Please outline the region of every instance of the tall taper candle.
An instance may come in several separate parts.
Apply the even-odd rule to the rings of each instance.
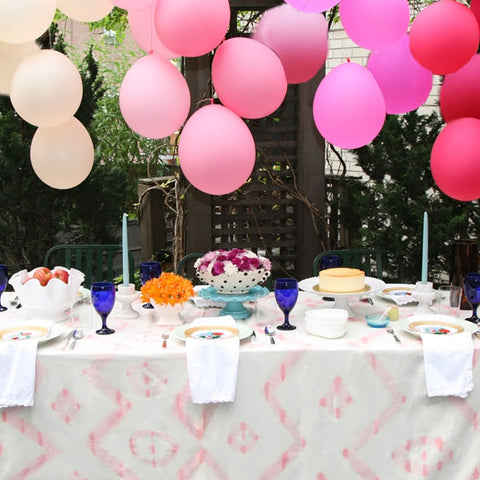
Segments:
[[[123,271],[123,285],[129,285],[129,266],[128,243],[127,220],[127,215],[128,214],[124,213],[122,223],[122,249]]]
[[[423,226],[422,247],[422,264],[421,283],[427,283],[428,259],[428,219],[427,212],[424,212]]]

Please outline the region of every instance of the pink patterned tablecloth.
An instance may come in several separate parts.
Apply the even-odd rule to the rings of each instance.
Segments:
[[[203,406],[192,404],[189,392],[184,343],[170,337],[167,350],[161,348],[161,334],[175,327],[158,327],[150,312],[135,304],[142,316],[134,320],[120,320],[113,313],[108,324],[117,330],[114,335],[102,337],[92,334],[79,341],[73,351],[60,350],[60,337],[38,347],[35,406],[0,409],[0,479],[5,480],[107,480],[118,478],[133,480],[292,480],[357,480],[480,479],[480,426],[477,411],[480,407],[480,370],[477,364],[480,340],[475,337],[474,388],[466,400],[451,397],[427,398],[421,340],[396,327],[401,345],[382,329],[369,329],[364,320],[366,312],[384,312],[385,302],[375,297],[374,306],[352,299],[350,305],[356,317],[349,319],[347,335],[334,341],[305,333],[303,314],[306,309],[325,306],[321,296],[302,292],[290,320],[299,328],[292,332],[278,332],[273,346],[262,332],[267,323],[280,323],[281,315],[271,294],[250,307],[254,315],[244,322],[255,328],[259,342],[254,344],[248,339],[241,342],[236,402]],[[188,305],[184,312],[186,319],[213,314]],[[19,311],[0,314],[0,323],[15,318]],[[89,305],[77,309],[76,315],[94,315]],[[413,306],[400,307],[401,318],[411,314]]]

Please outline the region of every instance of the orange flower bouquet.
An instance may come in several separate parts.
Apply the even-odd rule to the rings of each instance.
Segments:
[[[155,305],[170,305],[172,306],[185,303],[190,298],[194,296],[194,289],[191,281],[179,275],[169,272],[164,272],[158,277],[147,281],[141,288],[141,300],[144,302],[150,302]]]

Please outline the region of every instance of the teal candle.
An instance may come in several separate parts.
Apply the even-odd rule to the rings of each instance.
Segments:
[[[424,212],[423,226],[422,245],[422,268],[421,279],[422,283],[427,283],[428,259],[428,219],[427,212]]]
[[[124,212],[122,222],[122,249],[123,271],[123,285],[128,286],[129,284],[129,272],[128,249],[128,243],[127,220],[127,214]]]

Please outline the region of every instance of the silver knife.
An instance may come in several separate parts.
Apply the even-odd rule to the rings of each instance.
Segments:
[[[69,342],[73,336],[74,330],[72,330],[65,336],[63,346],[62,345],[61,349],[65,349],[67,346]]]

